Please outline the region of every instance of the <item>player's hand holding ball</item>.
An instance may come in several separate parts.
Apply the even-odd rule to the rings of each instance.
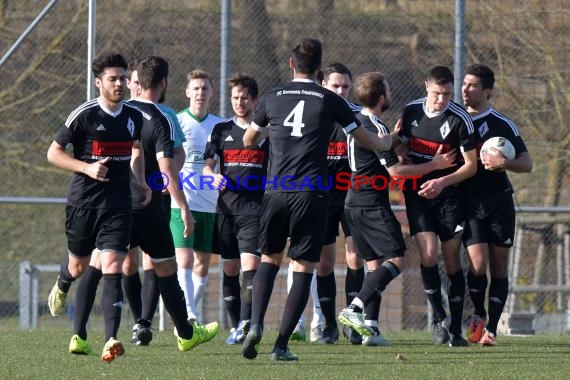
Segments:
[[[502,137],[492,137],[484,142],[480,152],[480,158],[483,165],[486,170],[497,171],[505,171],[507,160],[514,159],[516,154],[514,147],[510,141]]]

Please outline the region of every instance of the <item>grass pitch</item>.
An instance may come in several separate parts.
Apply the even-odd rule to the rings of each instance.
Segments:
[[[126,354],[111,363],[102,362],[99,356],[103,346],[102,330],[90,331],[89,339],[97,354],[89,356],[78,356],[67,353],[67,348],[71,335],[71,330],[41,330],[30,332],[3,331],[0,335],[0,379],[99,379],[103,378],[124,379],[310,379],[459,379],[471,378],[484,379],[567,379],[570,372],[570,336],[499,337],[497,347],[482,347],[475,345],[463,348],[454,348],[432,345],[430,334],[423,332],[389,332],[384,335],[392,341],[392,347],[371,347],[353,346],[342,337],[336,345],[322,345],[292,342],[289,348],[302,359],[298,362],[270,362],[269,357],[276,335],[276,331],[267,331],[261,344],[259,356],[253,360],[244,359],[240,353],[240,346],[228,346],[223,343],[228,331],[223,331],[210,342],[189,352],[178,352],[172,331],[154,332],[154,339],[148,347],[133,346],[129,343],[130,335],[126,328],[122,328],[120,336],[125,345]]]

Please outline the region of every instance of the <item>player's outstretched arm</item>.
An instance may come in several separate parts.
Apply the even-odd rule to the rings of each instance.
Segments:
[[[367,149],[375,151],[386,151],[391,149],[393,141],[391,134],[375,134],[362,127],[359,127],[350,132],[356,140],[360,145]]]

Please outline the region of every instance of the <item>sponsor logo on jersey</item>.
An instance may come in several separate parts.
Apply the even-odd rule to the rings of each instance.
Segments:
[[[134,136],[135,125],[133,121],[129,118],[127,122],[127,128],[132,137],[133,136]]]
[[[224,141],[229,142],[235,141],[234,140],[231,135],[228,135]]]
[[[450,127],[448,122],[446,121],[440,128],[440,133],[443,139],[445,139],[450,132]]]
[[[512,244],[512,242],[510,238],[509,238],[503,242],[505,243],[503,244]]]
[[[248,149],[229,149],[224,151],[224,166],[230,166],[262,167],[265,157],[265,153],[264,151]]]
[[[96,130],[99,131],[106,131],[106,129],[101,123],[97,128]]]
[[[334,159],[338,160],[344,158],[346,159],[348,156],[348,146],[346,142],[342,141],[330,141],[328,145],[328,149],[327,154],[328,159]]]
[[[485,122],[480,126],[478,127],[478,131],[480,136],[483,137],[488,131],[489,133],[489,128],[487,122]]]
[[[95,140],[92,144],[92,154],[96,156],[130,156],[132,151],[133,142],[131,141],[114,142],[100,141]]]
[[[410,149],[411,151],[425,155],[433,156],[437,151],[440,145],[442,145],[442,153],[448,152],[452,147],[448,144],[441,144],[441,143],[417,138],[412,136],[410,140]]]
[[[417,120],[414,120],[411,124],[412,127],[418,127],[418,123]]]
[[[204,164],[205,162],[204,155],[202,151],[189,151],[186,155],[186,161],[187,163],[200,164]]]

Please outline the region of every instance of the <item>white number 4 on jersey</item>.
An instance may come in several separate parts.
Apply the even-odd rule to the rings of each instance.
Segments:
[[[302,137],[301,129],[306,125],[302,122],[303,116],[305,100],[300,100],[297,104],[285,119],[283,125],[288,127],[292,127],[291,136],[298,137]]]

